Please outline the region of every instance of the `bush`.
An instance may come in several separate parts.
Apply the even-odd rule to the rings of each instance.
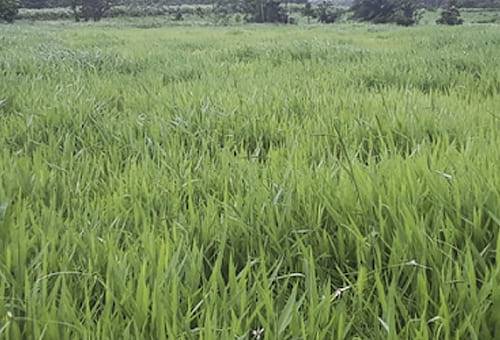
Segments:
[[[18,13],[19,3],[17,0],[0,0],[0,21],[5,21],[9,23],[12,23],[16,17]]]
[[[174,16],[174,21],[183,21],[183,15],[180,9],[181,8],[178,8],[175,13]]]
[[[74,15],[75,21],[80,21],[81,18],[87,21],[91,19],[95,21],[98,21],[105,17],[110,10],[113,4],[113,0],[72,0],[71,4],[71,8]]]
[[[201,18],[203,18],[205,15],[205,11],[199,6],[198,5],[195,9],[195,15],[196,15]]]
[[[20,9],[19,13],[17,17],[20,19],[35,21],[52,20],[69,20],[74,18],[73,12],[68,8],[46,8],[44,9]]]
[[[460,13],[457,7],[457,5],[456,0],[449,0],[447,5],[445,9],[441,12],[441,16],[436,22],[437,24],[448,25],[459,25],[463,24],[463,19],[460,18]]]
[[[231,15],[240,13],[243,14],[247,22],[264,23],[288,23],[288,15],[285,10],[281,5],[281,0],[247,0],[243,1],[221,0],[216,0],[214,7],[214,12],[218,18],[226,18]]]
[[[284,9],[281,6],[281,1],[275,0],[249,0],[251,1],[246,1],[243,7],[244,11],[247,15],[247,21],[251,22],[262,23],[288,23],[288,16]]]
[[[319,5],[316,12],[316,16],[321,23],[331,24],[332,23],[336,22],[341,15],[343,13],[335,7],[333,5],[331,2],[324,1],[323,3]]]
[[[316,17],[316,13],[310,2],[307,2],[304,7],[302,11],[302,14],[307,18],[309,24],[311,18],[315,18]]]
[[[211,8],[205,6],[197,8],[190,6],[147,6],[142,7],[138,6],[121,6],[114,6],[104,13],[102,17],[144,17],[167,16],[175,17],[177,12],[180,11],[183,17],[191,15],[196,15],[201,17],[201,13],[205,18],[211,14]],[[75,15],[71,9],[72,8],[62,8],[29,9],[21,8],[17,17],[24,20],[30,20],[34,21],[41,20],[68,20],[75,19]]]
[[[360,21],[369,21],[375,23],[395,23],[399,25],[409,26],[417,23],[420,18],[420,2],[413,0],[355,0],[351,9],[353,12],[353,18]]]

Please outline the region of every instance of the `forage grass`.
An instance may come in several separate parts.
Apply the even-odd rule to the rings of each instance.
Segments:
[[[497,26],[395,28],[390,26],[341,25],[330,27],[172,27],[140,29],[109,20],[95,26],[53,23],[0,26],[0,339],[491,339],[499,337],[500,195],[500,37]]]

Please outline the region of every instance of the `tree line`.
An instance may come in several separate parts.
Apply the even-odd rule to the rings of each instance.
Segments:
[[[500,0],[332,0],[314,4],[305,0],[0,0],[0,20],[12,22],[16,16],[20,7],[29,8],[39,8],[64,7],[71,8],[76,21],[85,20],[91,20],[98,21],[106,15],[112,7],[117,5],[150,7],[159,6],[189,4],[210,4],[214,15],[222,18],[237,14],[243,16],[244,21],[258,23],[293,23],[293,19],[289,15],[288,4],[293,3],[304,3],[302,14],[308,18],[317,20],[324,23],[334,23],[341,17],[347,15],[353,20],[377,23],[393,23],[406,26],[414,25],[419,21],[423,8],[443,8],[441,16],[437,22],[441,24],[462,24],[458,7],[467,6],[500,7]],[[177,19],[182,19],[182,13],[175,13]],[[343,7],[338,6],[339,4],[348,5]]]

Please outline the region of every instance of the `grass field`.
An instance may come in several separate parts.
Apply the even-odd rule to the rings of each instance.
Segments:
[[[140,29],[106,20],[97,26],[62,23],[0,25],[0,339],[259,339],[295,339],[491,339],[500,337],[500,147],[500,36],[498,26],[396,28],[392,26],[338,25],[330,27],[280,27],[266,26]]]

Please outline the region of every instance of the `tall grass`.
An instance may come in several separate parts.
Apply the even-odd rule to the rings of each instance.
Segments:
[[[260,338],[271,339],[488,339],[498,337],[500,305],[499,293],[500,159],[500,37],[496,26],[451,28],[424,27],[409,29],[381,26],[200,28],[133,29],[103,22],[100,26],[38,25],[0,26],[0,339],[234,339]]]

